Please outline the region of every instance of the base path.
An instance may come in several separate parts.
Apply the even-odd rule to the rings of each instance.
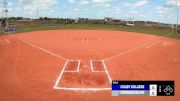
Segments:
[[[81,101],[98,101],[102,100],[107,101],[121,101],[119,100],[128,101],[132,101],[136,100],[141,101],[180,101],[180,86],[179,74],[180,68],[180,41],[178,40],[156,36],[143,34],[128,32],[97,30],[51,30],[49,31],[42,31],[23,33],[12,35],[6,35],[0,36],[0,101],[70,101],[74,100]],[[111,87],[110,80],[175,80],[175,97],[111,97]]]

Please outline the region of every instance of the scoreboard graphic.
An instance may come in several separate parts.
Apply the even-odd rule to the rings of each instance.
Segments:
[[[112,96],[174,96],[175,89],[174,85],[174,81],[112,81]]]

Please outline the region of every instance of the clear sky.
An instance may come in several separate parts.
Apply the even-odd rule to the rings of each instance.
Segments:
[[[99,18],[110,17],[120,19],[126,19],[143,20],[148,21],[146,20],[168,23],[176,23],[176,0],[7,0],[8,2],[9,14],[7,15],[16,17],[19,16],[25,17],[36,18],[37,16],[37,8],[39,12],[39,17],[45,17],[45,16],[49,17],[70,18],[77,18],[81,17],[90,18]],[[0,0],[0,8],[3,8],[3,0]],[[1,18],[3,16],[2,9],[1,10],[0,14]],[[178,0],[178,6],[180,6],[180,0]]]

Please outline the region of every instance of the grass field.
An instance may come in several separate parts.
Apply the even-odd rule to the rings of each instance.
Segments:
[[[106,25],[90,24],[74,24],[72,25],[55,26],[47,26],[37,25],[22,27],[17,27],[17,33],[26,32],[38,31],[43,30],[57,30],[70,29],[74,30],[79,29],[84,30],[82,29],[87,30],[114,30],[121,31],[136,32],[140,33],[156,35],[168,37],[176,39],[179,39],[180,41],[180,34],[176,34],[170,31],[171,30],[160,29],[150,28],[134,27],[125,26],[113,25]],[[0,35],[4,34],[1,30],[0,32]]]

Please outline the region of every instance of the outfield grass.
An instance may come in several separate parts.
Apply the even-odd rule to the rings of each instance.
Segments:
[[[102,25],[92,24],[94,25],[90,24],[74,24],[72,25],[55,26],[46,26],[38,25],[22,27],[17,27],[17,33],[26,32],[38,31],[43,30],[62,30],[66,29],[75,30],[81,29],[82,30],[111,30],[122,31],[135,32],[147,34],[151,34],[156,35],[168,37],[178,39],[180,40],[180,34],[176,34],[170,31],[171,30],[162,29],[148,28],[132,27],[125,26],[113,25]],[[1,35],[5,33],[1,32],[0,32]]]

